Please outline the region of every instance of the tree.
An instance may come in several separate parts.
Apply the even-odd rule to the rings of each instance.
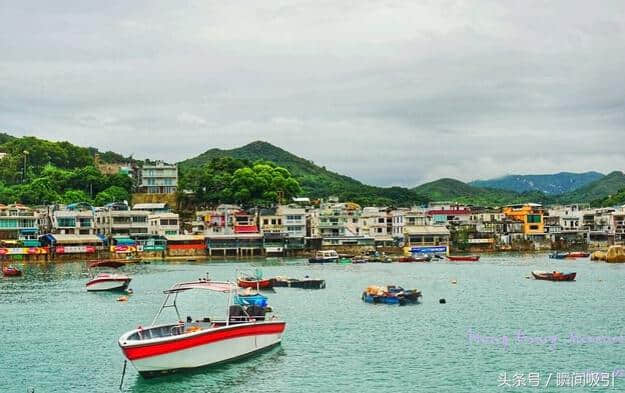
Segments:
[[[67,190],[62,197],[62,202],[66,204],[76,203],[81,202],[85,202],[90,204],[92,203],[91,199],[84,191],[80,190]]]
[[[95,199],[95,205],[99,206],[103,206],[109,203],[126,201],[130,202],[130,195],[125,189],[116,186],[112,186],[98,193]]]

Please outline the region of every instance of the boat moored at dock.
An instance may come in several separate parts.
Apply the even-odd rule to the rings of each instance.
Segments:
[[[2,267],[2,272],[3,276],[8,277],[18,277],[22,275],[22,271],[17,268],[13,266],[4,266],[6,267]]]
[[[373,285],[366,288],[361,297],[364,302],[376,304],[394,304],[403,305],[411,303],[417,303],[422,294],[418,289],[406,290],[401,287],[392,285],[384,286],[377,286]]]

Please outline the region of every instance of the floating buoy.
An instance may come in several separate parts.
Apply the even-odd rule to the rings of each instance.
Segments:
[[[452,280],[451,283],[453,284],[457,284],[457,280]]]
[[[446,304],[446,300],[444,298],[440,298],[442,299],[439,299],[439,303],[442,304]]]
[[[125,296],[121,296],[117,298],[117,301],[120,302],[124,302],[128,301],[128,297],[124,295]]]
[[[125,291],[129,294],[133,294],[134,293],[133,289],[129,288]]]

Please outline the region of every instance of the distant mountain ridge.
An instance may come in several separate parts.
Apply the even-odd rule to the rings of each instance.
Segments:
[[[410,205],[443,200],[477,205],[498,206],[515,203],[534,202],[545,204],[608,201],[610,196],[625,188],[625,176],[620,172],[613,172],[609,175],[605,176],[597,172],[575,173],[565,172],[549,175],[512,175],[497,179],[467,183],[452,178],[444,178],[409,189],[402,187],[378,187],[364,184],[356,179],[330,171],[312,162],[266,142],[256,141],[238,148],[225,150],[212,148],[195,157],[183,161],[179,163],[181,169],[202,165],[214,158],[227,156],[251,161],[266,160],[287,168],[300,183],[305,195],[314,198],[321,198],[333,195],[339,196],[343,200],[352,200],[363,204]]]
[[[477,187],[481,187],[498,189],[512,191],[520,193],[532,191],[539,191],[552,196],[564,194],[578,189],[605,176],[598,172],[591,171],[591,172],[580,173],[562,172],[554,174],[532,175],[509,175],[494,179],[473,181],[467,184]]]

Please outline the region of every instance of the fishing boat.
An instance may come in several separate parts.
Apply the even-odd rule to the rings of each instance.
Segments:
[[[447,256],[448,261],[463,261],[472,262],[479,261],[480,257],[479,255],[468,255],[464,256],[460,255],[462,256]]]
[[[338,253],[334,250],[321,250],[316,252],[315,257],[309,259],[309,263],[333,263],[338,262],[339,258],[340,258]]]
[[[127,289],[132,278],[124,274],[121,274],[109,272],[101,272],[91,277],[91,278],[86,284],[86,288],[88,292],[105,291],[121,291]],[[103,260],[90,264],[90,269],[104,268],[105,267],[116,269],[126,264],[122,262],[109,260]]]
[[[555,271],[551,272],[539,271],[532,271],[533,277],[538,280],[561,281],[574,281],[576,277],[576,272],[568,273],[564,273]]]
[[[417,303],[422,294],[418,289],[406,290],[398,286],[388,285],[390,286],[370,286],[363,292],[361,297],[364,302],[376,304],[394,304],[403,305],[411,303]]]
[[[3,276],[8,277],[18,277],[22,275],[22,271],[13,266],[6,266],[2,268],[2,272]]]
[[[298,279],[283,277],[273,277],[273,287],[288,287],[308,289],[322,289],[326,287],[325,280],[317,279],[313,279],[306,277],[303,279]]]
[[[267,319],[263,307],[232,304],[237,288],[235,283],[204,280],[197,281],[177,283],[164,292],[166,298],[150,325],[129,331],[120,337],[118,343],[124,355],[143,377],[149,378],[185,369],[191,369],[230,361],[252,355],[280,344],[287,323],[274,317]],[[200,290],[211,293],[227,294],[227,314],[216,319],[204,317],[195,320],[189,315],[183,323],[177,304],[178,294],[192,290]],[[173,323],[156,324],[159,317],[165,308],[174,308],[177,317]]]
[[[578,251],[574,252],[569,252],[568,255],[569,258],[586,258],[590,256],[590,253],[586,252]]]

